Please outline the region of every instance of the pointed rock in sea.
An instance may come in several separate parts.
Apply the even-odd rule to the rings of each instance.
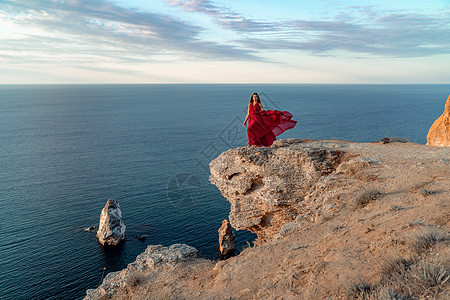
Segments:
[[[101,212],[99,224],[99,228],[96,235],[100,243],[105,246],[114,246],[118,245],[125,240],[125,231],[126,227],[122,220],[122,213],[118,201],[113,199],[109,199]]]
[[[221,258],[225,259],[228,258],[234,254],[234,243],[235,235],[230,224],[227,220],[222,220],[222,225],[218,231],[219,235],[219,249],[221,254]]]

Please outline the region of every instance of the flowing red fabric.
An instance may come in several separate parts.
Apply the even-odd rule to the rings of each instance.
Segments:
[[[247,129],[249,144],[259,146],[271,146],[276,139],[276,137],[285,131],[296,126],[297,121],[291,120],[292,114],[286,111],[268,110],[261,111],[259,102],[255,104],[251,103],[249,111],[248,125]]]

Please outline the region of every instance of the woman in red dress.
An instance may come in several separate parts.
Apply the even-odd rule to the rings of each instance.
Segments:
[[[286,111],[270,110],[264,110],[258,93],[254,93],[251,98],[246,117],[243,124],[244,128],[248,119],[248,125],[247,129],[249,146],[264,146],[269,147],[276,139],[276,137],[285,131],[296,126],[297,121],[291,120],[293,115]]]

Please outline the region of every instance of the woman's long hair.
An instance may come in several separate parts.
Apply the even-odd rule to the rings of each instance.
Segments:
[[[258,93],[253,93],[250,99],[250,103],[254,102],[253,101],[253,95],[256,95],[257,97],[257,102],[260,103],[261,103],[260,97],[259,97]]]

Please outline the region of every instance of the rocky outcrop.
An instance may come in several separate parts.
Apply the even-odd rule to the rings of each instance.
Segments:
[[[119,244],[125,240],[125,231],[126,227],[122,220],[122,215],[121,211],[120,206],[117,200],[109,199],[101,212],[99,224],[99,228],[96,235],[99,241],[102,245],[109,246],[115,246]]]
[[[244,147],[228,150],[210,163],[211,174],[210,181],[219,188],[222,194],[231,204],[229,219],[232,226],[238,230],[246,229],[258,234],[258,242],[263,242],[277,234],[285,223],[292,222],[300,215],[304,217],[311,213],[305,209],[305,200],[318,201],[318,197],[327,197],[323,184],[334,184],[333,177],[328,175],[338,172],[356,172],[351,169],[360,169],[369,163],[336,147],[336,143],[308,143],[302,140],[291,139],[275,141],[273,148],[254,148]]]
[[[434,146],[450,146],[450,94],[446,102],[444,111],[442,115],[433,123],[428,133],[427,138],[427,145]]]
[[[382,298],[388,294],[406,298],[423,299],[429,296],[438,299],[448,299],[448,268],[444,270],[440,261],[449,262],[449,240],[444,238],[427,251],[421,251],[419,256],[414,256],[418,245],[423,245],[424,237],[445,236],[449,231],[448,200],[450,196],[450,147],[432,147],[411,143],[355,143],[344,141],[318,141],[289,139],[276,141],[273,148],[240,148],[229,150],[211,163],[211,181],[215,183],[232,204],[231,222],[257,233],[262,243],[244,249],[236,256],[220,261],[195,258],[195,250],[190,246],[174,245],[170,247],[152,246],[124,271],[108,274],[99,289],[89,291],[87,299],[329,299],[354,299],[361,295],[361,282],[370,283],[367,297]],[[430,285],[428,275],[423,277],[427,282],[418,280],[429,270],[440,278]],[[420,267],[413,261],[417,258],[426,263]],[[408,271],[418,271],[408,278]],[[390,271],[383,276],[379,270]]]
[[[235,235],[230,224],[227,220],[223,220],[221,226],[218,231],[219,235],[219,248],[221,256],[221,258],[225,259],[228,258],[234,254],[234,245]]]
[[[147,276],[152,273],[161,273],[162,270],[173,269],[176,264],[196,258],[198,251],[193,247],[183,244],[174,244],[169,247],[165,247],[161,245],[149,245],[144,252],[139,255],[134,262],[129,264],[126,269],[121,271],[108,273],[103,282],[97,289],[93,289],[87,290],[87,295],[84,300],[93,299],[107,299],[115,294],[119,291],[129,286],[135,286],[137,281],[141,281]]]

